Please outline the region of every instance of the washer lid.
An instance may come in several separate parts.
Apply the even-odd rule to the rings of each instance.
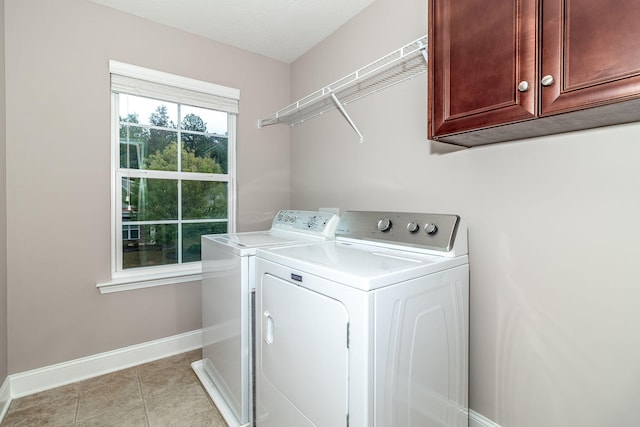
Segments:
[[[332,213],[294,210],[280,210],[273,220],[271,229],[262,231],[204,235],[202,239],[203,245],[210,245],[243,256],[254,255],[257,248],[261,248],[281,245],[304,244],[308,242],[320,242],[334,238],[335,230],[339,220],[338,216]]]
[[[279,247],[257,250],[256,254],[258,258],[263,258],[290,268],[301,274],[311,274],[349,286],[366,291],[375,289],[431,274],[468,263],[468,257],[464,255],[456,257],[444,257],[363,244],[340,241],[331,241],[317,244],[292,247]]]
[[[320,242],[327,239],[323,236],[276,230],[268,230],[270,231],[247,232],[211,235],[202,236],[203,243],[216,245],[228,251],[231,251],[241,256],[251,255],[255,254],[256,249],[277,246],[297,244],[305,244],[311,242]]]

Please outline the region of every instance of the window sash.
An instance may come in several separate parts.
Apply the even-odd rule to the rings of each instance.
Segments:
[[[111,237],[114,241],[113,253],[116,262],[113,266],[113,272],[114,278],[131,272],[145,270],[153,271],[157,270],[172,269],[178,271],[191,265],[199,265],[197,261],[193,262],[183,263],[182,256],[183,250],[182,246],[183,228],[184,224],[204,224],[227,223],[227,231],[231,232],[233,222],[232,191],[227,183],[227,213],[226,218],[210,218],[184,219],[182,209],[183,202],[181,185],[177,185],[177,197],[176,204],[178,217],[174,219],[140,220],[130,220],[122,218],[122,212],[125,207],[122,198],[120,185],[115,195],[114,224],[114,232]],[[178,233],[176,237],[178,259],[176,264],[159,265],[146,267],[123,268],[123,246],[124,240],[123,235],[124,227],[139,226],[141,225],[178,225]],[[115,181],[120,184],[123,178],[130,178],[125,171],[117,171]],[[227,177],[223,180],[201,179],[195,181],[208,182],[220,182],[229,183],[231,178]],[[193,181],[195,180],[184,178],[169,178],[177,184],[183,181]],[[174,176],[182,174],[173,172]]]
[[[142,178],[161,179],[199,181],[224,182],[230,182],[231,180],[230,174],[216,174],[206,173],[186,172],[170,171],[146,169],[134,169],[118,168],[117,173],[121,175],[121,177],[136,178]]]

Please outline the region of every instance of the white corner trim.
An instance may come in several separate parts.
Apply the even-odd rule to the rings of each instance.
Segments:
[[[0,424],[1,424],[7,412],[11,402],[10,381],[9,377],[7,377],[0,388]]]
[[[469,427],[502,427],[490,420],[480,414],[470,410],[469,413]]]
[[[13,399],[112,372],[196,349],[202,348],[202,329],[127,347],[24,372],[10,375],[8,379],[10,386],[10,397]]]

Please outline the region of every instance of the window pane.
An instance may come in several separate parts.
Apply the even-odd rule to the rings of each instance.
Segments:
[[[125,124],[120,124],[120,168],[143,169],[177,171],[177,131],[151,129]]]
[[[155,225],[144,224],[139,226],[139,238],[135,239],[123,240],[123,269],[152,266],[164,265],[177,263],[177,236],[178,226],[174,224],[168,225],[159,224]],[[127,225],[123,225],[123,237],[126,233]]]
[[[181,122],[181,129],[186,130],[213,133],[220,135],[227,135],[227,113],[213,110],[183,105],[181,108],[181,114],[183,118]]]
[[[183,219],[227,219],[227,183],[203,181],[182,181],[182,213]]]
[[[132,178],[122,177],[122,218],[123,222],[130,221],[143,221],[176,220],[178,217],[178,181],[174,180],[142,178]]]
[[[228,162],[227,138],[225,137],[198,135],[200,134],[182,133],[183,142],[182,161],[182,171],[190,172],[228,174],[227,168]]]
[[[201,261],[201,236],[209,234],[218,234],[227,232],[227,222],[222,222],[220,223],[208,223],[186,224],[183,225],[183,262]]]
[[[126,94],[119,94],[119,109],[120,121],[171,128],[176,129],[178,121],[178,109],[177,104],[169,102]]]
[[[144,152],[149,142],[149,133],[147,129],[137,126],[121,124],[120,127],[120,167],[125,168],[140,169],[140,161],[142,152]]]
[[[122,229],[122,235],[123,240],[137,240],[139,239],[139,235],[140,227],[139,225],[124,225]]]

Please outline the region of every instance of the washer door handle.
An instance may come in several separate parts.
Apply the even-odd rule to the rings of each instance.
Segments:
[[[263,314],[263,333],[264,341],[267,345],[271,345],[273,343],[274,323],[273,318],[267,310]]]

